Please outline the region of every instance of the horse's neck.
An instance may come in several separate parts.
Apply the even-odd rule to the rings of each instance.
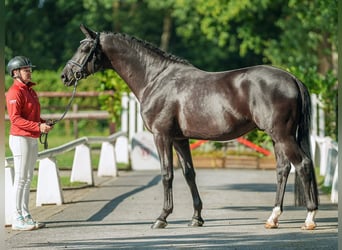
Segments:
[[[143,48],[138,45],[137,46],[129,47],[127,42],[123,41],[118,42],[114,41],[110,43],[113,47],[103,48],[103,49],[108,58],[111,62],[112,68],[119,74],[139,100],[140,102],[144,90],[147,84],[151,82],[160,71],[164,69],[163,64],[166,64],[162,60],[158,61],[158,58],[152,57],[151,53],[148,53],[146,48]]]

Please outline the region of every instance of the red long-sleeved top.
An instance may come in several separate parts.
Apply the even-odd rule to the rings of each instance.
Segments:
[[[45,121],[40,118],[40,105],[37,94],[32,88],[35,84],[31,82],[27,84],[25,84],[15,79],[13,83],[8,91],[6,97],[6,101],[7,109],[11,123],[10,132],[11,135],[32,137],[37,139],[40,135],[40,131],[39,124]]]

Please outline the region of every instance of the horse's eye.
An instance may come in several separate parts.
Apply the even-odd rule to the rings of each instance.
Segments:
[[[90,51],[90,47],[88,46],[84,46],[81,48],[81,52],[88,53]]]

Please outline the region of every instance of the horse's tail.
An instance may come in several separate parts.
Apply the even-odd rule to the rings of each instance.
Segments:
[[[298,126],[297,135],[297,141],[300,147],[308,158],[309,158],[311,162],[309,171],[311,172],[312,184],[310,187],[310,194],[315,194],[314,200],[318,200],[317,184],[316,180],[314,167],[312,158],[311,153],[310,138],[311,116],[311,100],[310,95],[307,89],[302,82],[297,79],[295,80],[300,91],[301,99],[301,103],[300,118]],[[295,206],[305,206],[306,203],[304,193],[304,188],[300,178],[296,170],[295,175]]]

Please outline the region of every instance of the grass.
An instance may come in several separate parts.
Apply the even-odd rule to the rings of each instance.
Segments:
[[[316,166],[315,171],[316,176],[317,184],[319,188],[324,194],[331,195],[331,193],[332,187],[330,186],[324,186],[324,181],[325,177],[320,175],[320,170],[318,166],[317,168]]]
[[[87,183],[81,182],[70,182],[70,177],[66,176],[60,176],[60,183],[62,188],[77,188],[82,187],[86,185],[87,185]],[[32,180],[31,183],[31,189],[36,189],[37,187],[38,176],[36,175],[35,175]]]
[[[62,128],[58,128],[58,123],[55,128],[49,133],[48,138],[49,149],[62,145],[76,139],[75,138],[74,135],[65,132]],[[75,150],[71,150],[60,155],[56,156],[57,165],[61,169],[71,169],[73,161]],[[89,126],[85,126],[85,128],[79,130],[79,138],[86,136],[108,136],[109,134],[108,129],[102,129],[97,127]],[[99,162],[101,144],[91,144],[91,156],[93,169],[96,170]],[[5,138],[7,138],[5,141],[5,156],[8,157],[12,156],[9,146],[8,140],[9,134],[9,123],[7,120],[5,123]],[[122,169],[126,169],[129,167],[120,163],[118,168]],[[39,143],[39,147],[38,151],[40,152],[44,150],[43,145]]]
[[[49,148],[53,148],[62,145],[75,139],[74,135],[67,134],[63,131],[59,131],[62,129],[53,129],[49,134],[48,140]],[[75,151],[72,150],[56,157],[57,165],[59,169],[70,169],[71,171]],[[88,136],[108,136],[110,132],[92,127],[88,128],[80,130],[80,134],[79,137]],[[99,162],[100,150],[100,144],[91,144],[91,156],[93,169],[96,170]],[[316,173],[317,183],[321,191],[326,194],[331,194],[331,187],[324,187],[324,176],[320,176],[319,169],[317,166],[315,169]],[[77,182],[71,183],[69,177],[65,176],[60,176],[62,188],[77,187],[82,186],[86,183],[81,183]],[[8,157],[12,155],[8,143],[8,139],[5,141],[5,156]],[[129,166],[125,164],[118,164],[117,167],[121,170],[128,170]],[[36,188],[37,184],[37,176],[34,176],[31,186],[32,188]],[[9,121],[5,122],[6,132],[6,138],[8,138]],[[43,145],[39,144],[39,151],[44,151]],[[200,154],[200,152],[196,153],[196,150],[194,150],[193,155]],[[233,152],[229,152],[230,154]]]
[[[49,149],[60,146],[73,140],[75,140],[75,136],[66,133],[60,129],[56,128],[49,133],[48,138]],[[56,156],[57,167],[61,170],[71,170],[73,162],[75,150],[71,150],[60,155]],[[90,128],[80,129],[79,133],[79,137],[90,136],[108,136],[109,134],[108,130],[99,129],[96,127],[88,126]],[[91,144],[91,157],[93,170],[97,170],[99,162],[99,158],[100,154],[101,144]],[[70,177],[66,176],[60,176],[60,180],[62,188],[80,187],[85,185],[85,183],[77,182],[70,183]],[[8,157],[12,156],[8,141],[9,133],[9,123],[8,121],[4,123],[6,128],[5,133],[5,138],[7,138],[5,141],[5,156]],[[37,184],[37,176],[34,177],[31,183],[31,188],[36,190]],[[129,166],[126,164],[118,164],[117,167],[121,170],[128,170]],[[43,145],[39,143],[39,147],[38,151],[40,152],[44,150]]]

